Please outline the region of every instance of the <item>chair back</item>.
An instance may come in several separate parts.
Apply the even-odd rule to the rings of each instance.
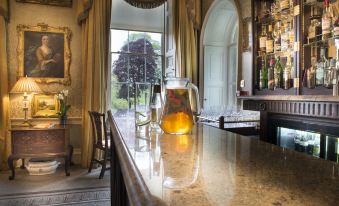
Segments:
[[[99,146],[107,146],[109,145],[108,141],[108,137],[107,132],[105,120],[105,115],[106,114],[93,111],[89,111],[89,113],[91,120],[93,131],[93,144],[95,144]]]

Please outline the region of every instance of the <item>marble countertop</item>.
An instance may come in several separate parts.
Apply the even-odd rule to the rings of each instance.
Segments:
[[[179,206],[190,206],[201,205],[205,206],[246,205],[272,205],[277,206],[284,205],[337,205],[339,201],[339,167],[337,163],[320,159],[260,141],[201,124],[195,126],[191,135],[169,135],[154,131],[150,132],[135,131],[134,120],[125,118],[114,117],[124,145],[128,148],[128,154],[151,195],[160,204]],[[136,195],[143,196],[142,192]]]
[[[314,101],[333,102],[339,102],[339,96],[318,95],[317,95],[257,95],[253,96],[244,96],[238,97],[239,99],[248,100],[262,100],[281,101]]]

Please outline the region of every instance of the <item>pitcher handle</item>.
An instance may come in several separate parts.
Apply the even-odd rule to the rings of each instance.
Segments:
[[[189,85],[187,85],[195,91],[196,103],[196,107],[197,111],[192,113],[196,116],[197,116],[201,114],[200,99],[199,94],[198,87],[192,83],[189,83]]]

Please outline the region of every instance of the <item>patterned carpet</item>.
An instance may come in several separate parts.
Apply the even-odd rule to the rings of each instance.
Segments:
[[[88,206],[106,206],[110,205],[110,187],[96,187],[98,188],[93,188],[73,189],[61,191],[40,192],[21,194],[8,195],[4,196],[0,196],[0,206],[34,206],[65,205]]]
[[[32,206],[61,205],[91,206],[95,205],[99,206],[110,205],[110,174],[107,170],[103,179],[98,179],[101,169],[102,168],[93,169],[91,173],[77,165],[71,167],[71,176],[65,176],[64,169],[61,165],[54,174],[38,176],[30,176],[27,171],[17,168],[15,180],[7,180],[10,173],[9,171],[0,171],[0,206]]]

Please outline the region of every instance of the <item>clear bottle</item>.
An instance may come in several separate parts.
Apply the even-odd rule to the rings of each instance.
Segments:
[[[329,62],[331,63],[327,65],[326,66],[324,72],[324,87],[328,88],[332,88],[333,84],[334,75],[335,69],[336,64],[335,59],[331,59]]]
[[[268,69],[268,89],[273,90],[274,90],[274,85],[275,81],[274,76],[274,58],[271,58],[270,61],[269,65],[270,65]]]
[[[268,30],[266,42],[266,53],[272,53],[274,50],[274,40],[272,34],[272,26],[270,23],[268,26]]]
[[[331,7],[329,3],[329,0],[324,0],[324,11],[322,17],[322,40],[325,40],[331,37],[332,19],[332,12]]]
[[[284,52],[288,50],[289,46],[289,23],[286,23],[285,21],[284,25],[284,29],[281,35],[281,51]]]
[[[316,75],[316,86],[322,86],[324,83],[324,68],[327,64],[328,61],[325,56],[325,52],[324,48],[321,48],[321,52],[320,55],[321,57],[317,64]]]
[[[261,52],[265,53],[266,51],[266,44],[267,36],[266,29],[266,25],[262,25],[262,32],[259,39],[259,48]]]
[[[277,21],[274,26],[273,34],[274,40],[274,51],[275,53],[281,51],[281,22],[279,21]]]
[[[160,84],[154,84],[153,86],[153,90],[150,103],[151,113],[151,123],[150,121],[151,128],[156,129],[160,128],[159,124],[160,122],[161,115],[163,106],[163,101],[161,95],[161,88]]]
[[[311,60],[311,62],[312,66],[306,71],[307,73],[307,88],[313,89],[314,87],[315,89],[316,81],[315,75],[316,69],[316,57],[312,57]]]

